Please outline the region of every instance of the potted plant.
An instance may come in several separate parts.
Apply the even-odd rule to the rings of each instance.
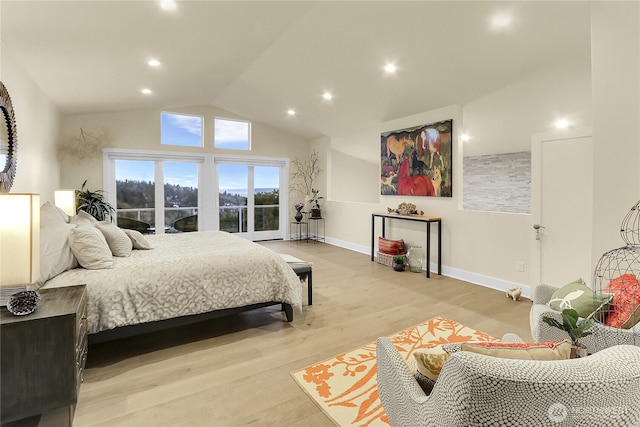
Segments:
[[[311,198],[309,198],[308,203],[310,204],[311,208],[311,218],[320,218],[322,217],[320,205],[319,206],[318,200],[323,199],[323,197],[318,195],[319,191],[319,190],[312,189],[311,192]]]
[[[403,255],[394,255],[392,261],[392,266],[395,271],[404,271],[405,269],[405,256]]]
[[[594,320],[590,318],[579,321],[579,315],[577,311],[572,309],[564,309],[562,312],[562,316],[563,322],[561,323],[549,316],[543,316],[542,320],[547,324],[553,327],[563,330],[569,334],[573,345],[571,358],[584,357],[587,355],[587,347],[577,341],[580,339],[593,333],[587,330],[594,324]]]
[[[80,190],[76,190],[76,201],[77,211],[84,211],[91,215],[99,221],[103,221],[107,219],[113,220],[113,217],[115,213],[115,209],[111,204],[104,200],[104,192],[100,190],[91,191],[86,188],[86,181],[85,179]]]

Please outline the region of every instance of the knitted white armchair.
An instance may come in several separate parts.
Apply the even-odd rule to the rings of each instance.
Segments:
[[[543,316],[552,317],[562,323],[562,317],[560,312],[551,308],[548,304],[551,299],[552,295],[558,288],[545,284],[541,284],[535,288],[532,307],[530,311],[530,325],[532,337],[534,342],[546,341],[557,341],[569,338],[566,332],[551,326],[542,321]],[[629,329],[625,329],[613,328],[596,322],[590,330],[593,334],[579,339],[581,343],[587,347],[587,352],[591,354],[608,347],[623,344],[640,346],[640,323]]]
[[[541,361],[506,359],[467,352],[455,352],[448,358],[430,395],[424,394],[406,363],[386,336],[377,340],[377,377],[380,400],[392,425],[396,427],[423,426],[453,427],[466,426],[556,426],[560,425],[583,426],[635,426],[640,424],[640,346],[615,346],[585,358],[559,361]]]

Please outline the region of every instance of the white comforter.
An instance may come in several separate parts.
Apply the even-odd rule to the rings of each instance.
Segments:
[[[89,332],[94,333],[118,327],[264,302],[285,302],[301,310],[301,286],[298,277],[278,253],[227,232],[210,231],[150,236],[146,236],[154,250],[134,250],[130,257],[114,257],[114,268],[101,270],[71,269],[57,276],[45,283],[44,287],[60,287],[81,284],[87,284],[89,321]]]

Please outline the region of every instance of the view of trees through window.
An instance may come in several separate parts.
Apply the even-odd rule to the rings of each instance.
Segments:
[[[169,233],[197,231],[203,227],[214,230],[215,224],[211,224],[211,217],[216,215],[209,206],[215,206],[217,212],[217,230],[245,234],[252,239],[269,239],[281,237],[280,189],[281,185],[282,164],[253,165],[249,163],[221,162],[216,164],[217,179],[213,182],[199,182],[205,171],[200,169],[207,163],[198,159],[182,160],[177,157],[173,159],[114,159],[115,203],[119,225],[124,228],[136,229],[144,233],[164,232]],[[199,205],[199,184],[207,198],[203,206]],[[209,198],[213,191],[218,194],[215,204]]]
[[[134,219],[152,224],[154,223],[155,205],[155,183],[152,181],[117,180],[116,183],[118,216]],[[198,198],[198,193],[197,188],[165,183],[164,187],[165,203],[165,208],[173,208],[165,210],[165,225],[171,227],[179,219],[189,215],[193,215],[195,210],[197,214]]]
[[[237,193],[229,192],[227,190],[219,192],[220,212],[220,230],[231,232],[238,232],[240,221],[242,221],[242,231],[247,232],[247,197]],[[263,191],[258,191],[254,194],[255,214],[255,231],[277,230],[279,225],[279,190],[275,189],[267,192]]]
[[[155,183],[152,181],[116,180],[118,216],[139,220],[150,224],[154,224],[155,204]],[[170,184],[164,184],[165,208],[175,208],[165,211],[165,223],[172,232],[173,225],[176,221],[192,214],[194,207],[197,213],[198,188]],[[247,222],[246,210],[247,206],[247,197],[237,193],[225,191],[219,193],[220,205],[227,208],[220,211],[220,230],[238,233],[240,215],[242,210],[243,227],[242,231],[246,232]],[[254,202],[256,206],[255,227],[257,231],[278,230],[279,212],[279,189],[269,191],[257,191],[254,195]]]

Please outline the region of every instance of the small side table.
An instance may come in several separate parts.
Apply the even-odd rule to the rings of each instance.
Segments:
[[[310,217],[308,219],[310,226],[310,234],[312,230],[314,233],[309,236],[309,240],[320,241],[325,242],[326,239],[325,220],[323,217],[318,218]],[[322,236],[319,235],[319,226],[320,222],[322,225]],[[312,228],[311,223],[313,226]]]
[[[1,363],[1,412],[0,422],[3,424],[27,418],[45,416],[52,411],[60,409],[65,419],[65,424],[71,427],[88,350],[87,297],[85,285],[65,287],[40,289],[41,300],[36,312],[23,316],[14,316],[4,307],[0,308]]]
[[[304,221],[290,221],[290,241],[300,241],[305,240],[307,243],[309,240],[309,226],[308,222]],[[297,227],[297,233],[294,239],[294,230],[295,232]]]

